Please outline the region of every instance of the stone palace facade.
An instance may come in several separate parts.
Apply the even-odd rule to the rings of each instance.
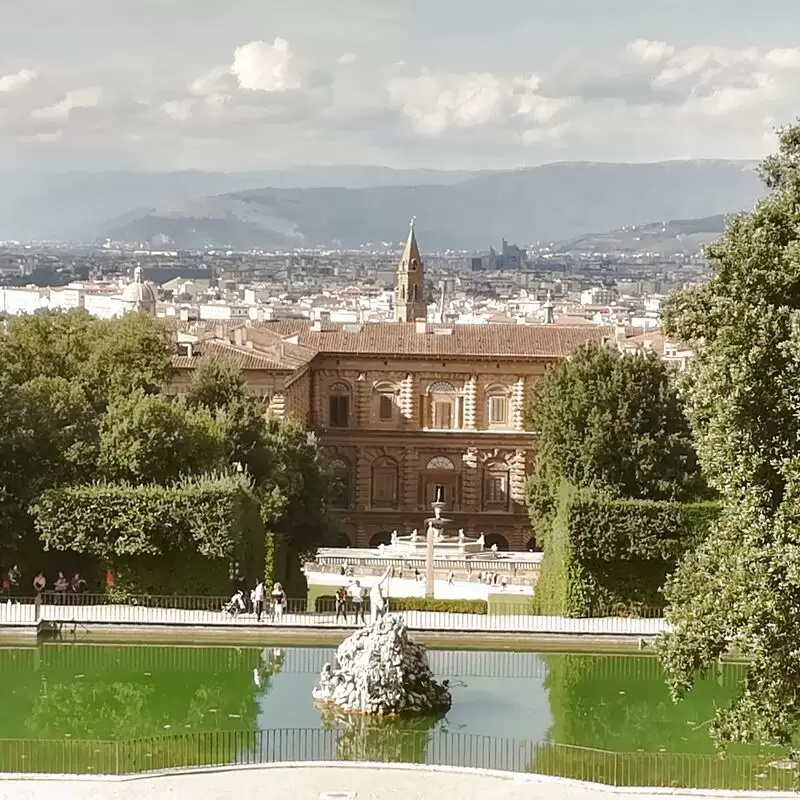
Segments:
[[[265,398],[273,415],[293,418],[317,433],[336,473],[341,545],[363,546],[388,543],[393,529],[403,534],[420,528],[437,493],[443,496],[452,529],[464,528],[469,536],[485,533],[487,546],[519,550],[533,548],[523,493],[534,437],[524,426],[524,411],[532,390],[550,366],[587,342],[614,340],[613,327],[496,324],[443,326],[423,321],[423,266],[412,227],[399,269],[395,322],[344,325],[296,320],[218,325],[182,323],[179,329],[173,391],[181,392],[201,358],[212,356],[240,367],[251,392]]]

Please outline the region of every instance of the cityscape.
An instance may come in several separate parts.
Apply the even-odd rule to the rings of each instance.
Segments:
[[[800,120],[796,98],[800,51],[791,35],[800,12],[782,0],[746,7],[728,3],[498,0],[496,4],[301,0],[291,5],[205,0],[39,0],[0,12],[0,668],[8,689],[0,727],[0,798],[230,797],[263,792],[321,800],[560,797],[581,800],[599,790],[794,797],[798,786],[800,550],[800,327]]]

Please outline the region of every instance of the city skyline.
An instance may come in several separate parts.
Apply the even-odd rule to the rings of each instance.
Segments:
[[[796,118],[791,89],[800,74],[800,50],[790,38],[800,9],[777,0],[767,0],[755,8],[739,3],[706,0],[700,10],[687,0],[635,3],[630,0],[520,2],[511,0],[465,7],[452,1],[392,3],[349,0],[335,8],[316,0],[282,6],[239,0],[226,4],[208,0],[141,0],[136,5],[96,0],[39,0],[0,9],[0,168],[21,170],[110,169],[155,170],[180,169],[244,170],[308,164],[381,164],[394,167],[502,168],[572,160],[649,161],[680,158],[759,158],[774,147],[773,129]]]

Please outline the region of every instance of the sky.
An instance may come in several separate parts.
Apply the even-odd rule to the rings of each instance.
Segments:
[[[359,0],[0,0],[0,168],[7,170],[245,170],[320,164],[379,164],[397,168],[498,169],[560,161],[651,161],[681,158],[760,158],[775,147],[774,129],[800,116],[800,3],[796,0]]]

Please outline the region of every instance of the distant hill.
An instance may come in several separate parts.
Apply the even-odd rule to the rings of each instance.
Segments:
[[[398,170],[377,166],[314,166],[262,171],[227,173],[197,171],[155,172],[104,172],[98,173],[78,172],[6,175],[0,183],[0,239],[90,239],[107,229],[112,229],[145,215],[153,209],[181,205],[203,196],[235,192],[267,186],[282,188],[340,187],[354,189],[366,187],[456,183],[474,176],[477,172],[415,169]]]
[[[558,243],[553,249],[558,252],[611,253],[632,253],[649,252],[667,255],[683,252],[695,253],[700,251],[702,247],[718,238],[724,231],[726,215],[721,214],[699,219],[687,219],[628,226],[600,234],[588,234]]]
[[[274,186],[196,198],[188,202],[164,202],[158,209],[122,224],[110,226],[96,233],[131,242],[168,241],[181,248],[226,247],[237,249],[326,245],[353,246],[402,239],[408,218],[416,215],[419,240],[427,251],[447,248],[484,249],[504,238],[522,245],[543,241],[557,241],[584,235],[586,231],[618,230],[624,226],[649,224],[653,220],[700,219],[750,208],[764,191],[751,162],[721,161],[675,161],[648,164],[562,163],[511,171],[459,176],[457,181],[355,188],[288,188]]]

